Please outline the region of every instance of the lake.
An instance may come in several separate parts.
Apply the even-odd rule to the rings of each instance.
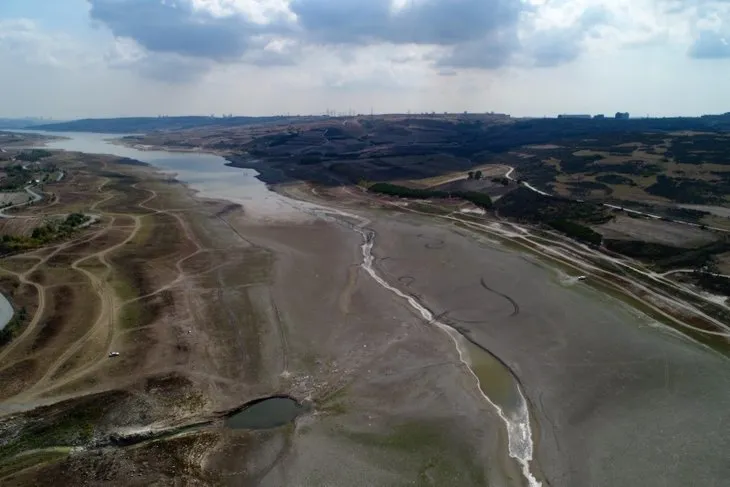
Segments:
[[[123,135],[87,133],[58,133],[39,131],[15,131],[21,133],[33,133],[57,137],[62,136],[67,139],[50,141],[43,148],[98,154],[108,154],[132,159],[143,162],[172,175],[193,189],[199,192],[199,196],[206,198],[223,199],[244,205],[248,215],[267,219],[282,218],[290,219],[302,215],[297,208],[302,206],[269,190],[265,183],[256,178],[258,174],[255,170],[227,166],[228,161],[218,155],[202,153],[141,150],[113,143],[113,139],[120,139]]]

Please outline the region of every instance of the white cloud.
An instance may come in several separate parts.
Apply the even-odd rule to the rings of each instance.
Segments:
[[[242,14],[249,20],[257,24],[264,25],[277,22],[283,19],[292,22],[297,20],[289,8],[289,2],[285,0],[191,0],[192,8],[197,11],[203,11],[211,14],[216,17],[228,17]]]
[[[719,74],[728,71],[730,1],[696,0],[90,0],[88,16],[103,28],[91,31],[95,37],[84,42],[75,33],[46,31],[30,20],[0,20],[0,63],[23,73],[23,83],[16,77],[0,77],[1,107],[35,104],[56,114],[99,110],[100,114],[131,113],[226,113],[321,112],[325,107],[360,111],[433,110],[501,110],[528,113],[631,110],[657,112],[689,104],[708,110],[712,98],[730,103]],[[677,92],[694,94],[676,97]]]
[[[80,69],[100,61],[97,53],[77,41],[73,37],[60,33],[42,31],[34,21],[28,19],[0,20],[0,50],[4,56],[13,59],[13,64],[17,63],[64,69]]]

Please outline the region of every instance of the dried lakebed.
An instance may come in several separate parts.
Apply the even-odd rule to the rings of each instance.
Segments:
[[[71,146],[50,147],[122,155],[176,172],[180,179],[207,196],[229,199],[269,219],[281,214],[311,213],[346,222],[362,237],[360,266],[371,279],[399,300],[406,302],[425,324],[448,335],[473,387],[478,389],[504,429],[504,454],[518,465],[517,475],[510,478],[513,485],[634,485],[638,479],[646,486],[710,485],[719,478],[728,444],[717,425],[725,421],[722,411],[730,407],[730,377],[725,360],[652,326],[647,318],[632,313],[613,300],[576,284],[567,288],[546,269],[526,262],[521,256],[485,248],[427,229],[414,229],[411,243],[406,223],[381,216],[371,226],[361,217],[291,201],[269,192],[252,171],[229,168],[216,156],[143,152],[103,143],[103,136],[89,136],[96,142],[86,149],[77,137]],[[425,248],[421,234],[446,243]],[[281,404],[283,412],[295,413],[293,403]],[[268,402],[242,410],[258,412]]]

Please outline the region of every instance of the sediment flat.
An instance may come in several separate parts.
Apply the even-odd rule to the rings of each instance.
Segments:
[[[65,153],[54,160],[67,176],[46,188],[43,202],[15,213],[17,231],[28,232],[38,219],[79,210],[99,215],[97,222],[66,239],[0,260],[1,290],[28,309],[29,320],[0,355],[0,484],[28,486],[53,476],[57,485],[82,485],[101,480],[114,486],[181,482],[187,485],[337,486],[392,485],[525,486],[527,481],[509,452],[506,424],[482,393],[484,389],[514,400],[514,380],[529,404],[534,455],[529,468],[545,486],[641,485],[661,487],[708,484],[727,476],[725,412],[730,406],[730,379],[726,359],[537,259],[441,219],[351,201],[298,186],[278,189],[298,200],[226,183],[227,173],[212,171],[207,184],[186,186],[152,169],[112,157]],[[291,425],[264,431],[229,430],[221,419],[224,413],[258,398],[287,395],[312,406]],[[434,321],[447,323],[493,359],[478,362],[481,391],[453,341]],[[363,236],[371,238],[375,272],[392,286],[426,306],[438,319],[426,320],[409,302],[376,281],[363,267]],[[201,174],[199,157],[173,168]],[[119,436],[153,439],[124,447]]]
[[[642,485],[651,486],[711,484],[726,467],[725,454],[730,443],[722,428],[730,402],[730,375],[725,358],[669,331],[618,301],[608,298],[530,257],[508,250],[455,226],[434,224],[433,219],[391,214],[370,223],[377,234],[377,266],[393,282],[400,282],[430,305],[435,314],[459,328],[505,363],[520,380],[539,425],[536,440],[539,466],[551,485]]]
[[[361,236],[339,220],[319,215],[293,201],[278,219],[247,213],[245,205],[199,197],[195,192],[150,168],[109,157],[64,153],[54,160],[68,175],[46,190],[55,196],[15,214],[30,229],[32,219],[84,209],[99,216],[98,222],[65,240],[0,260],[8,289],[17,287],[28,295],[29,320],[9,344],[0,350],[0,377],[3,399],[0,409],[0,430],[9,441],[0,445],[0,479],[4,485],[27,485],[52,476],[58,485],[82,485],[101,477],[111,485],[139,485],[176,480],[192,485],[361,485],[364,478],[377,485],[398,485],[426,477],[439,485],[487,485],[487,481],[504,484],[506,455],[501,421],[481,396],[449,339],[426,324],[405,302],[374,282],[362,269]],[[229,429],[214,420],[223,412],[255,399],[282,393],[312,404],[312,410],[287,427],[262,432]],[[131,448],[112,441],[120,435],[143,437],[168,431],[168,437]],[[21,457],[28,450],[38,451],[37,456]]]

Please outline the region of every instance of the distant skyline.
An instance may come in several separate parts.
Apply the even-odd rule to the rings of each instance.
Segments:
[[[638,117],[730,112],[730,92],[725,88],[730,75],[730,2],[722,0],[84,0],[2,0],[0,10],[0,117],[42,116],[63,119],[134,116],[209,114],[267,115],[293,113],[318,114],[328,109],[357,113],[498,111],[516,116],[555,116],[562,113],[614,114],[625,110]]]

